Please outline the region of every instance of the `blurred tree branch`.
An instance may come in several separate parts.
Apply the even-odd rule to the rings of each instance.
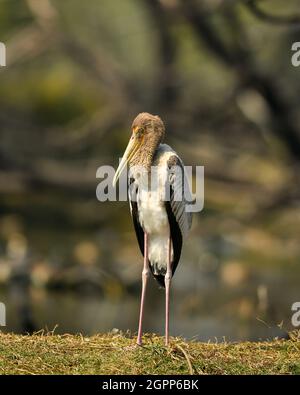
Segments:
[[[252,56],[250,48],[246,49],[237,45],[227,44],[215,28],[214,28],[206,14],[202,14],[201,7],[197,7],[196,2],[189,2],[181,0],[180,3],[183,14],[190,24],[199,40],[220,60],[231,68],[234,68],[240,80],[242,87],[251,87],[255,89],[262,95],[269,107],[272,117],[272,128],[277,137],[282,141],[290,154],[298,161],[300,161],[300,136],[292,121],[291,110],[292,107],[275,82],[257,67]],[[226,19],[229,27],[230,27],[231,20]]]
[[[245,0],[245,4],[247,7],[252,13],[254,15],[262,21],[274,24],[289,25],[300,25],[300,15],[284,16],[280,15],[276,15],[270,14],[259,6],[257,0]]]
[[[83,117],[79,116],[67,124],[61,126],[40,128],[32,118],[18,109],[10,111],[2,110],[1,123],[4,129],[17,133],[21,130],[30,131],[30,145],[22,147],[22,140],[19,148],[9,151],[1,148],[1,164],[0,187],[4,192],[13,189],[36,190],[49,187],[87,197],[95,187],[95,162],[90,161],[90,151],[95,146],[100,146],[106,136],[116,128],[121,129],[129,117],[141,103],[135,94],[138,82],[125,77],[121,66],[114,60],[114,56],[101,48],[101,42],[95,51],[72,35],[68,29],[64,30],[59,13],[49,0],[27,0],[28,7],[34,19],[27,27],[23,28],[12,37],[10,56],[16,68],[20,64],[20,60],[30,60],[44,53],[53,47],[57,47],[91,79],[104,94],[106,101],[105,108]],[[206,125],[208,130],[226,130],[227,125],[235,121],[234,116],[228,118],[228,102],[210,109],[207,103],[196,101],[186,113],[181,112],[178,104],[182,98],[183,90],[180,84],[180,69],[176,67],[179,46],[172,29],[183,14],[196,39],[205,45],[213,56],[236,73],[239,85],[234,94],[253,89],[264,99],[272,116],[272,129],[291,155],[300,161],[300,142],[299,131],[291,117],[292,106],[276,83],[268,73],[259,69],[243,24],[235,7],[238,2],[224,3],[215,11],[208,12],[195,1],[174,1],[144,0],[145,7],[156,29],[153,35],[153,41],[158,53],[153,62],[152,68],[157,72],[157,77],[151,93],[144,94],[144,84],[138,87],[143,94],[141,102],[146,107],[168,114],[168,125],[179,144],[188,139],[191,146],[195,144],[195,135],[191,133],[183,134],[183,130],[198,131],[199,121],[203,127],[205,114],[210,123]],[[251,195],[258,186],[249,182],[240,175],[233,175],[226,167],[225,149],[227,136],[222,136],[220,131],[218,138],[211,141],[215,156],[218,156],[217,146],[222,146],[223,150],[220,154],[221,160],[210,158],[207,174],[210,181],[228,184],[232,189],[247,189]],[[225,29],[219,32],[212,20],[216,14],[225,22]],[[191,162],[198,160],[199,146],[189,158]],[[74,160],[74,154],[82,154],[83,161]],[[5,170],[11,181],[8,184]],[[30,158],[30,163],[26,164],[26,158]],[[110,152],[105,158],[109,158]]]
[[[171,21],[168,13],[166,13],[163,6],[159,0],[144,0],[157,29],[158,39],[157,41],[159,50],[159,59],[158,63],[159,71],[155,89],[156,93],[155,104],[158,110],[162,108],[168,110],[172,110],[173,107],[179,94],[178,87],[178,79],[175,68],[176,50],[176,46],[170,30]]]
[[[102,48],[98,47],[96,52],[91,50],[86,46],[81,45],[78,41],[65,32],[61,33],[59,15],[52,3],[48,0],[26,0],[29,8],[38,24],[46,37],[54,37],[61,45],[66,52],[84,71],[89,73],[94,81],[106,89],[108,95],[113,95],[114,102],[118,98],[120,102],[125,102],[129,99],[131,90],[130,85],[125,79],[121,72],[121,70],[116,63],[111,60],[107,53],[103,53]]]

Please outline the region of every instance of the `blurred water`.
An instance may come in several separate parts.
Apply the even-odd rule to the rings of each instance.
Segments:
[[[231,341],[269,339],[275,336],[284,337],[287,331],[292,329],[291,324],[291,304],[297,300],[299,287],[296,280],[292,283],[290,278],[281,276],[257,288],[256,282],[252,281],[241,287],[231,288],[213,280],[206,289],[199,290],[194,287],[187,290],[181,290],[182,280],[179,275],[174,281],[172,293],[171,318],[171,334],[189,339],[220,341],[224,338]],[[139,309],[139,295],[125,294],[118,298],[109,298],[99,294],[91,293],[85,295],[78,292],[47,291],[43,289],[30,288],[27,294],[16,295],[16,290],[7,288],[0,291],[0,300],[6,304],[7,312],[7,327],[1,329],[5,332],[22,332],[21,318],[24,317],[24,311],[29,310],[35,329],[42,329],[51,330],[56,326],[55,333],[80,333],[87,335],[110,331],[114,328],[126,331],[136,332]],[[164,291],[158,288],[155,282],[151,281],[147,294],[146,311],[144,331],[164,334]]]

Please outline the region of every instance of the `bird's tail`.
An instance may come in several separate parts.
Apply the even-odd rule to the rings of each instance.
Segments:
[[[158,282],[161,287],[165,288],[165,277],[162,275],[154,275],[155,280]]]
[[[154,272],[154,268],[151,264],[149,265],[153,276],[157,282],[158,282],[161,287],[165,288],[165,276],[162,274],[158,274]]]

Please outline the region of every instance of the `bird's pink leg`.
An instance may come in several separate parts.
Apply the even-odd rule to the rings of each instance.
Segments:
[[[169,340],[169,316],[170,296],[170,287],[172,275],[171,262],[171,236],[169,236],[168,241],[168,254],[167,265],[167,269],[165,277],[165,329],[165,345],[168,346]]]
[[[145,231],[144,234],[144,262],[142,274],[142,291],[140,308],[139,325],[138,333],[137,342],[138,345],[142,345],[142,327],[144,312],[144,304],[146,291],[147,281],[150,274],[150,272],[148,260],[148,235]]]

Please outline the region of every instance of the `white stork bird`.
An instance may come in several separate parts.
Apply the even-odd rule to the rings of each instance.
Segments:
[[[170,146],[162,143],[165,131],[164,125],[160,117],[145,113],[140,113],[134,120],[132,126],[132,135],[114,177],[113,183],[114,187],[124,168],[129,164],[129,194],[130,208],[136,234],[140,249],[144,257],[144,262],[142,274],[142,290],[137,344],[142,345],[142,326],[144,311],[144,305],[147,281],[151,272],[160,285],[165,286],[165,300],[166,306],[165,315],[165,342],[168,346],[169,338],[169,304],[170,284],[180,258],[183,238],[185,238],[191,226],[192,219],[191,214],[186,211],[186,201],[184,191],[184,167],[180,158]],[[152,177],[156,168],[157,181],[153,182]],[[181,174],[177,173],[179,168]]]

